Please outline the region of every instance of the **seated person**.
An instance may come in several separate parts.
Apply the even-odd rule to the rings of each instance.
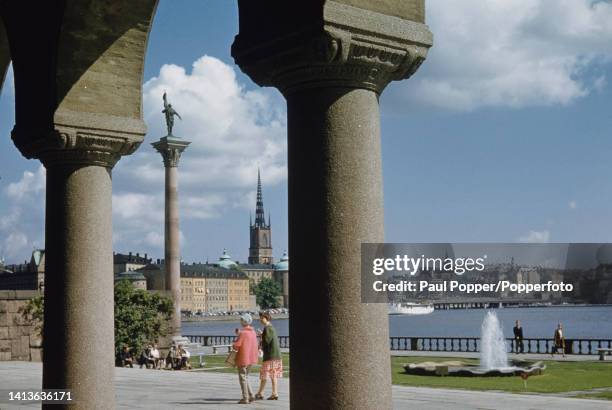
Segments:
[[[146,368],[155,367],[155,361],[153,358],[151,353],[152,347],[153,346],[149,345],[147,347],[141,354],[138,362],[141,368],[146,365]]]
[[[179,369],[188,368],[186,369],[191,369],[190,358],[190,353],[181,345],[179,348],[180,360]]]
[[[153,363],[154,369],[162,368],[161,367],[161,357],[160,352],[158,349],[157,344],[154,344],[150,352]]]
[[[120,361],[121,367],[129,367],[133,368],[133,357],[132,353],[127,345],[126,344],[123,348],[122,352],[120,354]]]
[[[166,358],[166,368],[175,369],[177,368],[177,364],[180,363],[180,357],[178,357],[177,346],[173,343],[168,352],[168,354]]]

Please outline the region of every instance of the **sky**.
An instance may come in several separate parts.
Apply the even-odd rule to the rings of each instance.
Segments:
[[[427,23],[434,34],[434,44],[424,64],[411,79],[390,84],[380,97],[386,242],[612,242],[612,29],[612,1],[575,0],[465,0],[458,2],[427,0]],[[257,87],[234,63],[229,51],[238,23],[236,2],[224,0],[160,0],[150,37],[144,73],[144,119],[149,129],[144,142],[134,155],[122,158],[113,170],[113,238],[115,252],[147,253],[155,258],[163,258],[163,163],[150,144],[165,135],[161,96],[164,90],[184,121],[176,120],[174,133],[193,142],[180,159],[179,174],[182,256],[186,262],[216,261],[224,248],[239,262],[247,259],[249,212],[254,213],[257,169],[261,169],[265,210],[271,213],[274,256],[279,259],[287,245],[286,109],[284,99],[275,89]],[[13,264],[28,259],[33,249],[44,247],[44,213],[45,171],[38,161],[23,159],[9,138],[14,119],[12,75],[9,71],[0,99],[0,257]]]

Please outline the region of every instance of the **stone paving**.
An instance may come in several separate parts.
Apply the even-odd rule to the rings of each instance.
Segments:
[[[123,409],[229,409],[288,409],[288,379],[283,379],[280,383],[280,401],[257,401],[247,406],[236,404],[240,397],[237,375],[222,373],[165,371],[116,368],[116,385],[117,407]],[[539,395],[529,395],[505,393],[393,386],[393,401],[395,409],[435,410],[449,408],[456,410],[488,409],[513,410],[519,409],[590,410],[612,409],[612,402]],[[8,391],[36,390],[40,388],[42,367],[40,363],[26,362],[0,362],[0,409],[41,408],[38,403],[29,403],[9,404],[8,399]],[[252,387],[257,385],[257,378],[254,374],[251,378]]]

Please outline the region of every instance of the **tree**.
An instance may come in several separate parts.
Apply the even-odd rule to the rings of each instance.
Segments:
[[[19,310],[19,311],[26,322],[34,326],[35,331],[37,332],[39,336],[42,336],[42,327],[44,312],[44,298],[41,294],[41,296],[37,296],[31,299],[23,306]]]
[[[173,303],[170,298],[154,293],[150,293],[144,290],[136,289],[130,281],[124,280],[116,283],[114,292],[115,306],[114,311],[115,319],[114,328],[116,353],[119,353],[124,345],[128,345],[138,352],[142,350],[145,344],[150,343],[161,337],[166,335],[168,322],[173,313]],[[37,296],[29,301],[20,311],[22,315],[28,322],[33,324],[40,333],[44,312],[44,300],[43,296]]]
[[[263,309],[267,309],[280,307],[280,304],[277,298],[282,295],[282,291],[280,286],[277,281],[270,278],[263,278],[258,285],[254,287],[254,292],[256,296],[256,300],[258,305]]]
[[[135,288],[131,282],[126,279],[115,284],[115,307],[114,311],[115,321],[115,348],[117,355],[126,344],[138,352],[142,350],[147,343],[153,342],[160,337],[166,335],[168,322],[173,312],[173,303],[171,299],[162,295]]]

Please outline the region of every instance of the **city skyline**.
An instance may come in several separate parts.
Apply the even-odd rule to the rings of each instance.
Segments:
[[[531,241],[550,242],[612,242],[612,189],[608,183],[607,161],[612,149],[612,120],[606,110],[612,100],[611,31],[605,23],[612,15],[610,2],[541,2],[492,3],[442,7],[440,0],[427,3],[427,22],[437,38],[427,60],[411,81],[391,84],[381,99],[386,241],[391,242]],[[287,247],[286,111],[283,99],[276,90],[256,87],[234,64],[229,52],[237,27],[236,4],[228,2],[161,2],[153,25],[145,69],[144,112],[149,131],[137,153],[120,161],[114,170],[114,249],[118,252],[134,252],[163,255],[163,165],[158,154],[147,145],[165,134],[159,103],[164,88],[185,121],[176,121],[176,134],[194,141],[179,170],[182,252],[184,261],[216,260],[225,247],[236,260],[247,261],[249,245],[247,221],[255,205],[257,167],[261,168],[266,210],[272,213],[274,226],[273,253],[277,260]],[[10,72],[0,100],[0,221],[0,253],[10,264],[28,259],[33,248],[44,248],[44,170],[37,161],[26,161],[19,153],[8,136],[14,123]],[[455,30],[461,24],[461,35]]]

